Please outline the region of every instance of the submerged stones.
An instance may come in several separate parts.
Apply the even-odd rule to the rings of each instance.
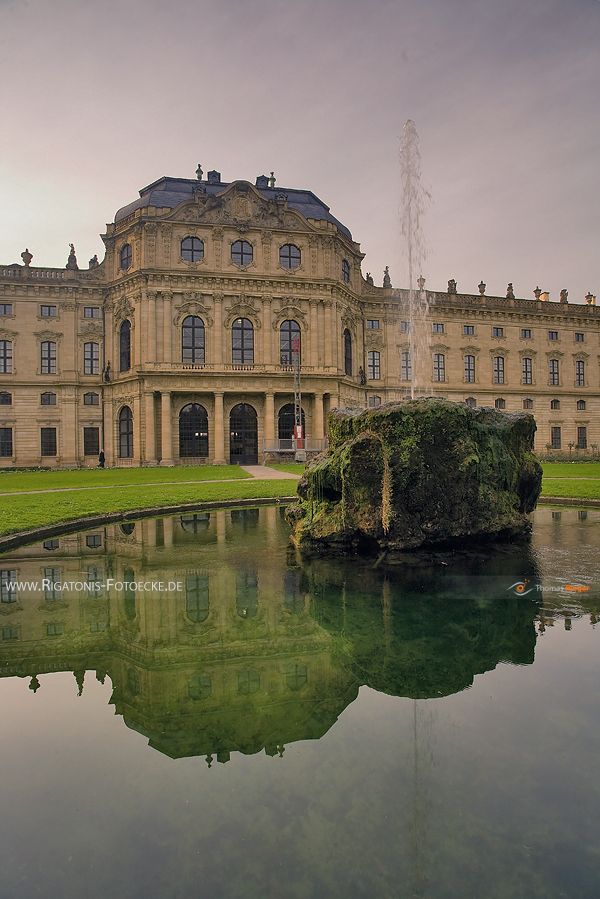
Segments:
[[[542,469],[533,452],[533,440],[536,427],[533,416],[526,413],[502,413],[433,397],[384,405],[372,410],[334,410],[329,417],[329,450],[312,462],[298,486],[299,500],[287,512],[296,546],[306,554],[377,552],[392,556],[420,547],[479,538],[511,539],[526,536],[530,529],[528,514],[534,509],[541,490]]]

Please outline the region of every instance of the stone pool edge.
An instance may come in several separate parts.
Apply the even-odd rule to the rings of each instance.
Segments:
[[[139,509],[85,516],[6,535],[0,537],[0,552],[17,548],[24,544],[57,536],[84,528],[101,526],[105,524],[188,511],[199,511],[211,509],[262,506],[293,502],[297,496],[291,496],[218,500],[188,503],[181,503],[165,506],[152,506]]]

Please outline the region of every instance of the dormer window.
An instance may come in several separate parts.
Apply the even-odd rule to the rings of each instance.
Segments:
[[[347,259],[342,259],[342,279],[344,283],[350,283],[350,265]]]

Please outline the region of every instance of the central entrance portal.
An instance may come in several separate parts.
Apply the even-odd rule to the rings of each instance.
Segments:
[[[230,464],[258,464],[258,428],[256,411],[250,404],[242,403],[233,407],[230,413]]]

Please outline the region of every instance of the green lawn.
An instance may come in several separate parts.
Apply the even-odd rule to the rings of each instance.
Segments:
[[[578,463],[558,462],[560,463],[542,463],[545,478],[551,478],[555,477],[566,478],[585,478],[587,479],[600,478],[600,462]]]
[[[60,493],[45,493],[6,496],[1,498],[0,535],[23,531],[34,527],[69,521],[81,517],[121,511],[130,511],[142,508],[173,505],[181,503],[290,496],[295,494],[295,483],[288,480],[271,480],[245,479],[230,483],[175,484],[149,488],[142,494],[137,490],[118,490],[90,489]]]
[[[575,480],[566,478],[564,479],[548,480],[544,479],[542,486],[542,495],[556,497],[570,497],[580,499],[596,499],[600,500],[600,479]]]
[[[307,466],[303,463],[288,462],[290,463],[277,463],[269,464],[268,468],[269,467],[278,470],[294,474],[301,475],[303,474],[306,467]]]
[[[15,471],[5,470],[0,472],[0,493],[15,492],[27,490],[44,490],[64,488],[77,488],[103,486],[140,485],[163,483],[176,483],[184,481],[197,481],[201,482],[223,479],[246,479],[252,477],[238,466],[232,465],[217,466],[207,465],[205,466],[160,467],[144,468],[87,469],[56,471]]]

